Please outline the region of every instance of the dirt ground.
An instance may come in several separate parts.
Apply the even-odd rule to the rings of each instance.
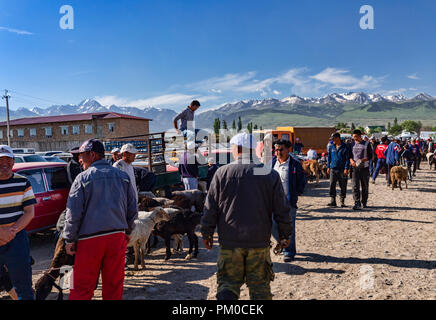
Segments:
[[[349,208],[327,208],[329,182],[322,179],[319,185],[309,184],[304,196],[300,197],[296,225],[297,256],[294,262],[283,263],[283,256],[275,256],[271,251],[276,278],[271,285],[274,299],[407,299],[436,299],[436,171],[430,171],[427,164],[423,163],[422,168],[407,189],[393,191],[387,187],[384,178],[379,176],[375,185],[370,184],[369,209],[357,213],[352,210],[351,182],[349,181],[346,203]],[[216,289],[216,276],[217,244],[210,252],[203,247],[200,239],[200,252],[198,258],[188,261],[183,259],[187,253],[173,255],[170,261],[164,262],[163,240],[159,241],[158,248],[146,257],[146,270],[126,271],[124,299],[174,299],[215,299]],[[34,284],[49,264],[53,253],[54,242],[47,233],[31,236],[31,253],[35,260],[33,280]],[[249,299],[248,290],[244,284],[241,291],[241,299]],[[101,299],[101,286],[95,291],[95,299]],[[54,290],[47,299],[56,299],[57,295]],[[3,292],[0,299],[8,299]],[[185,249],[188,244],[185,238]],[[65,299],[69,296],[66,290]]]

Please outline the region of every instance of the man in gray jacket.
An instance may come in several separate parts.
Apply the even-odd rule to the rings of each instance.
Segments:
[[[65,240],[67,253],[75,256],[72,288],[71,286],[69,300],[91,300],[100,272],[102,276],[102,296],[104,300],[121,300],[123,292],[125,254],[128,237],[134,226],[134,221],[138,216],[135,192],[127,174],[118,169],[111,166],[104,158],[104,147],[102,143],[94,138],[83,143],[79,150],[81,162],[85,171],[79,174],[74,181],[68,197],[65,224],[62,236]]]
[[[217,300],[235,300],[239,298],[241,285],[245,282],[249,289],[251,299],[272,299],[270,281],[274,280],[274,274],[270,254],[270,242],[273,217],[278,226],[280,240],[283,247],[288,247],[291,228],[290,206],[285,196],[280,178],[277,172],[273,170],[262,170],[264,165],[254,160],[256,142],[251,134],[241,133],[231,139],[233,157],[237,160],[232,163],[218,169],[213,178],[208,192],[201,223],[201,231],[205,247],[211,250],[213,243],[213,236],[216,225],[218,229],[219,250],[217,280],[218,284],[217,295]]]

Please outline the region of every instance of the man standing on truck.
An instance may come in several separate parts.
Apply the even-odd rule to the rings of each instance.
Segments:
[[[173,123],[174,127],[178,133],[182,132],[183,136],[185,137],[187,136],[188,126],[194,121],[194,113],[200,106],[200,105],[199,101],[195,100],[193,100],[189,106],[175,117],[174,116]],[[180,129],[178,127],[178,120],[182,121],[181,122]]]
[[[295,142],[293,148],[293,152],[297,152],[295,153],[300,154],[302,152],[302,148],[304,148],[304,146],[299,137],[298,136],[295,140]]]

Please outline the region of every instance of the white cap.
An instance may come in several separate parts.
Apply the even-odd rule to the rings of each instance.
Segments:
[[[240,146],[247,149],[255,149],[257,145],[257,141],[256,141],[255,137],[250,134],[246,133],[240,133],[236,135],[230,140],[230,144]]]
[[[9,146],[5,145],[0,145],[0,157],[7,157],[14,158],[14,155],[12,150]]]
[[[191,141],[190,141],[188,142],[187,142],[186,146],[187,150],[191,150],[195,148],[196,146],[195,142]]]
[[[111,153],[113,154],[117,152],[120,152],[120,149],[119,148],[116,148],[112,149]]]
[[[138,151],[133,145],[133,144],[128,143],[130,144],[127,144],[123,145],[120,152],[122,153],[127,152],[134,154],[138,153]]]

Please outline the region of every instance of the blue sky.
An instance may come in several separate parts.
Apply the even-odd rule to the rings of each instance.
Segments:
[[[149,0],[145,1],[67,0],[0,0],[0,89],[11,89],[11,108],[47,107],[56,104],[76,104],[87,97],[94,97],[103,104],[141,107],[154,106],[181,110],[194,98],[199,99],[203,110],[243,99],[284,98],[292,94],[309,97],[315,97],[334,92],[364,91],[370,93],[414,95],[424,91],[436,97],[436,58],[435,28],[436,2],[432,0],[337,1],[315,0],[300,1],[284,0]],[[374,8],[375,30],[360,30],[360,7],[366,3]],[[62,30],[59,26],[61,5],[70,4],[74,10],[74,30]]]

